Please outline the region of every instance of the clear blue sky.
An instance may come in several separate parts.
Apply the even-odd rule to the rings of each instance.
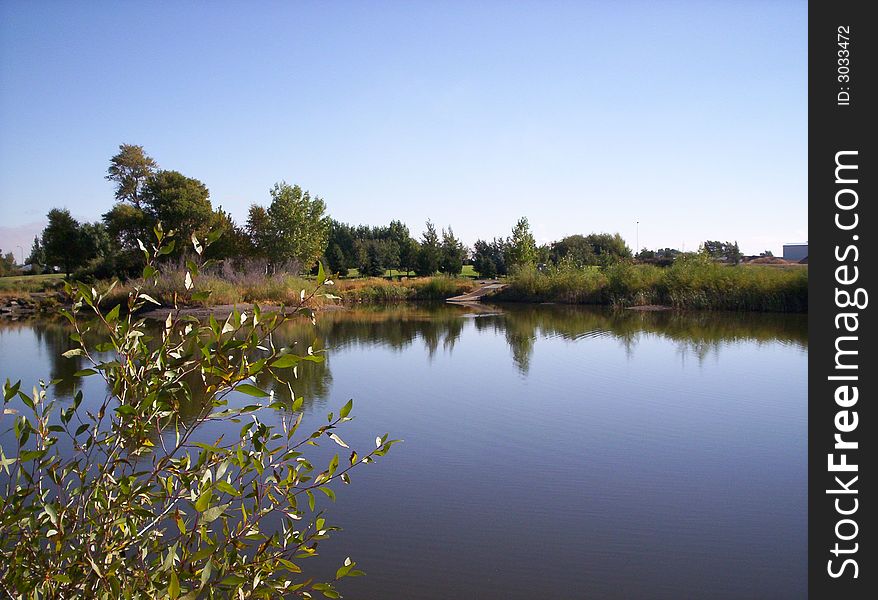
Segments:
[[[782,243],[807,239],[807,74],[806,3],[801,1],[579,2],[32,2],[1,0],[0,5],[0,249],[29,244],[51,206],[67,206],[77,218],[95,220],[113,204],[113,187],[102,177],[120,142],[140,144],[161,166],[203,180],[213,200],[243,222],[250,203],[267,203],[270,185],[284,179],[324,197],[332,216],[344,222],[379,224],[400,218],[419,236],[428,217],[439,227],[450,225],[464,242],[508,234],[517,217],[527,215],[539,242],[591,231],[619,232],[634,247],[638,219],[640,246],[695,248],[702,239],[738,240],[744,252],[780,251]]]

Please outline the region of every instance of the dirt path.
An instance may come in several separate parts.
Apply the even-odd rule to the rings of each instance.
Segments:
[[[465,294],[446,299],[447,302],[460,303],[475,302],[480,301],[481,298],[493,292],[504,288],[508,284],[504,284],[496,282],[486,282],[478,288]]]

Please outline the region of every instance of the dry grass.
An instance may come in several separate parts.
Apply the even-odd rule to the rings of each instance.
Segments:
[[[184,285],[185,271],[165,272],[157,285],[141,280],[133,280],[116,287],[104,303],[108,308],[125,301],[129,290],[135,285],[143,285],[143,290],[162,304],[197,307],[254,303],[281,305],[290,305],[299,301],[303,290],[306,296],[312,294],[316,287],[316,280],[284,274],[269,276],[258,273],[226,273],[202,275],[196,279],[193,290],[186,290]],[[414,300],[444,299],[473,289],[475,285],[472,279],[438,276],[430,278],[405,278],[401,281],[392,281],[380,278],[344,279],[325,287],[323,291],[340,297],[343,303],[373,303],[388,304]],[[193,300],[193,294],[210,291],[208,300]],[[324,298],[317,298],[315,304],[319,306],[332,301]]]

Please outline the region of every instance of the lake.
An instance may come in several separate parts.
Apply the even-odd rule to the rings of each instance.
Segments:
[[[807,317],[803,315],[702,313],[644,313],[551,305],[466,307],[443,305],[338,311],[320,315],[317,326],[292,322],[275,340],[326,349],[326,363],[304,365],[294,391],[306,398],[306,420],[316,424],[353,397],[355,419],[337,432],[351,447],[370,448],[377,433],[403,439],[385,458],[352,472],[353,485],[337,487],[338,501],[328,506],[328,521],[345,529],[323,544],[317,570],[324,572],[350,554],[368,576],[344,581],[339,589],[350,599],[699,598],[802,598],[806,596],[807,485]],[[28,388],[38,379],[67,378],[55,391],[65,399],[81,384],[88,399],[105,393],[97,380],[73,381],[79,362],[59,357],[71,345],[65,324],[56,320],[0,322],[0,378],[22,379]]]

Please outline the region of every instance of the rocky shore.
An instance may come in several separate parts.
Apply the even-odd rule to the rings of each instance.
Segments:
[[[15,320],[49,312],[56,312],[64,303],[64,295],[59,292],[46,292],[0,297],[0,319],[6,319]]]

